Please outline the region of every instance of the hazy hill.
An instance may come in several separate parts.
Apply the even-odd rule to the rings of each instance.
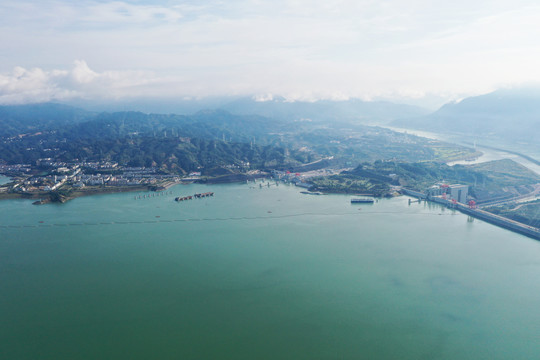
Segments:
[[[167,164],[170,157],[180,159],[176,165],[187,171],[193,167],[222,162],[228,164],[248,161],[264,165],[306,163],[326,157],[332,157],[336,163],[349,166],[360,161],[373,161],[379,159],[398,159],[410,161],[453,159],[471,155],[471,150],[431,141],[406,134],[398,134],[386,129],[361,125],[356,122],[345,124],[339,121],[328,122],[318,121],[295,121],[265,117],[258,115],[236,115],[224,110],[204,110],[191,115],[159,114],[147,114],[140,112],[93,113],[61,105],[44,104],[22,106],[15,114],[26,114],[17,118],[13,116],[0,117],[0,129],[11,133],[5,136],[0,135],[0,162],[34,164],[39,158],[57,158],[63,161],[74,159],[114,159],[120,163],[139,164]],[[219,156],[213,160],[206,156],[204,161],[194,160],[199,152],[207,154],[214,148]],[[191,155],[183,155],[166,146],[176,144]],[[255,152],[253,157],[241,157],[241,149]]]
[[[267,144],[271,131],[278,131],[285,125],[281,122],[255,115],[234,115],[222,110],[205,110],[192,115],[160,114],[148,114],[132,111],[128,112],[102,113],[95,116],[92,120],[75,124],[64,129],[69,132],[66,138],[97,137],[115,138],[119,137],[145,134],[149,136],[168,137],[172,136],[191,137],[249,143],[255,140]]]
[[[121,112],[126,110],[160,114],[179,114],[188,115],[209,109],[223,109],[233,114],[244,115],[258,115],[278,120],[295,121],[308,119],[318,121],[341,121],[368,124],[386,124],[394,119],[416,117],[426,115],[431,111],[420,107],[383,101],[364,101],[357,99],[352,99],[344,101],[322,100],[312,102],[302,101],[291,102],[282,97],[278,97],[265,101],[258,101],[251,97],[213,97],[198,99],[175,99],[171,98],[163,99],[140,98],[132,100],[123,100],[97,103],[92,101],[72,101],[68,104],[96,111]]]
[[[482,137],[499,138],[516,142],[525,142],[535,145],[540,137],[540,90],[524,89],[500,90],[485,95],[467,98],[460,102],[447,104],[431,115],[415,118],[397,120],[392,122],[393,126],[418,129],[444,133],[460,133]]]
[[[156,166],[165,171],[184,173],[202,168],[207,169],[214,167],[238,165],[249,163],[255,168],[292,166],[317,160],[310,153],[276,146],[263,141],[253,142],[254,138],[263,139],[276,122],[257,116],[240,116],[221,111],[204,111],[191,116],[178,115],[146,114],[141,112],[89,113],[75,108],[53,104],[22,106],[0,118],[0,128],[5,129],[5,125],[9,124],[9,132],[14,133],[0,137],[0,163],[15,164],[35,164],[40,158],[53,158],[58,161],[88,160],[92,161],[109,160],[132,166]]]
[[[37,131],[41,131],[90,120],[95,114],[82,109],[60,104],[50,103],[44,103],[42,104],[18,105],[0,106],[0,136],[10,136]]]
[[[301,101],[289,102],[282,98],[276,98],[266,101],[257,101],[252,98],[242,98],[221,106],[224,109],[235,114],[255,114],[275,119],[291,121],[300,121],[302,120],[356,122],[367,124],[386,124],[395,119],[407,117],[413,117],[425,115],[430,112],[422,108],[410,105],[397,104],[389,102],[379,101],[370,102],[354,99],[343,101],[339,101],[323,100],[312,102]]]

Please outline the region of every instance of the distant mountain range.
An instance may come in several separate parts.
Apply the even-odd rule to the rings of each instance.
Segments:
[[[129,101],[123,101],[107,103],[95,103],[80,101],[69,103],[71,105],[95,111],[108,111],[112,112],[125,111],[140,111],[148,113],[165,114],[177,114],[190,115],[202,110],[215,109],[221,109],[237,115],[258,115],[273,119],[288,121],[298,121],[307,120],[325,122],[344,122],[360,124],[386,124],[395,119],[416,117],[430,114],[429,110],[416,106],[399,104],[382,101],[364,101],[357,99],[338,101],[328,100],[310,101],[288,101],[282,97],[274,97],[261,102],[252,97],[213,97],[215,98],[195,99],[140,99]]]
[[[382,101],[364,101],[357,99],[353,99],[340,101],[322,100],[313,102],[299,101],[290,102],[283,98],[278,97],[271,100],[263,101],[258,101],[251,98],[242,98],[223,105],[223,109],[235,114],[255,114],[275,119],[294,121],[308,120],[317,121],[324,121],[366,124],[386,124],[395,119],[415,117],[429,114],[429,110],[417,106],[398,104]]]
[[[321,103],[316,104],[321,110],[317,120],[309,118],[309,111],[314,111],[310,103],[290,105],[286,102],[276,101],[273,107],[263,102],[262,109],[277,111],[271,116],[234,114],[225,110],[203,110],[190,115],[154,114],[132,111],[112,112],[93,112],[58,104],[47,104],[12,106],[0,106],[0,163],[15,164],[35,164],[39,159],[52,158],[62,161],[81,159],[94,161],[111,160],[132,166],[162,166],[169,171],[189,172],[200,167],[249,163],[257,167],[295,166],[325,159],[333,159],[333,163],[347,166],[361,162],[388,159],[415,161],[444,159],[470,155],[471,150],[439,144],[405,134],[399,134],[383,128],[362,125],[360,121],[336,117],[332,120],[322,120],[326,117],[334,116],[330,110],[324,113]],[[236,102],[236,106],[248,113],[254,112]],[[253,106],[258,107],[257,101],[246,101]]]
[[[87,121],[92,118],[95,114],[85,110],[71,106],[53,103],[44,103],[40,104],[16,105],[0,106],[0,136],[11,136],[23,133],[58,128],[76,123]]]
[[[187,115],[177,115],[163,111],[150,114],[132,111],[107,113],[85,110],[67,105],[50,103],[10,106],[0,106],[0,138],[43,131],[69,130],[73,136],[79,137],[88,134],[103,137],[118,137],[142,134],[164,136],[169,135],[279,146],[309,146],[304,142],[309,138],[308,144],[322,146],[324,141],[315,141],[314,137],[321,136],[326,139],[333,130],[339,133],[354,131],[361,133],[372,131],[362,127],[366,124],[378,124],[450,134],[468,135],[467,140],[472,141],[471,137],[476,137],[481,145],[484,139],[489,139],[491,145],[502,140],[506,144],[519,144],[522,149],[540,149],[540,90],[522,89],[496,91],[485,95],[467,98],[459,102],[447,104],[429,115],[427,110],[417,107],[386,102],[367,102],[359,100],[336,101],[292,102],[280,97],[259,101],[253,98],[217,98],[202,100],[182,100],[178,102],[179,108],[192,111]],[[336,144],[343,140],[335,138],[331,144]]]
[[[470,97],[456,103],[447,104],[432,114],[425,116],[396,120],[391,123],[392,126],[430,131],[442,133],[457,133],[477,136],[481,138],[497,138],[520,143],[528,143],[537,147],[540,142],[540,90],[524,89],[516,89],[510,90],[506,89],[496,91],[485,95]]]

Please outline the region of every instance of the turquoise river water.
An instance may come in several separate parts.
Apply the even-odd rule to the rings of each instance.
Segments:
[[[10,182],[12,180],[8,177],[4,176],[0,174],[0,185],[2,185]]]
[[[408,197],[383,199],[372,205],[350,205],[350,196],[336,195],[313,196],[301,194],[298,188],[283,185],[260,188],[252,184],[173,186],[171,194],[134,200],[138,193],[110,194],[79,198],[67,203],[34,206],[27,200],[0,201],[0,359],[451,359],[534,359],[540,357],[540,242],[431,204],[408,204]],[[214,190],[215,197],[176,203],[173,197]]]

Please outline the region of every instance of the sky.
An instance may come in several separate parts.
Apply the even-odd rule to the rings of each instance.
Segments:
[[[278,95],[290,100],[344,99],[357,98],[368,100],[384,99],[427,106],[492,91],[498,88],[540,82],[540,3],[528,0],[464,0],[444,1],[422,0],[289,0],[127,1],[1,0],[0,6],[0,105],[75,99],[198,98],[210,96],[253,96],[261,100]]]

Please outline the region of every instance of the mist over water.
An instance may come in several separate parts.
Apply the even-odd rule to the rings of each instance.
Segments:
[[[29,200],[0,201],[0,319],[0,357],[9,359],[184,358],[274,359],[278,358],[409,359],[530,359],[538,355],[537,339],[540,332],[540,293],[537,282],[540,275],[540,243],[438,206],[423,203],[408,205],[406,197],[383,199],[370,206],[351,206],[350,196],[336,195],[314,196],[300,194],[298,188],[283,185],[259,188],[251,183],[214,186],[193,185],[172,187],[173,194],[135,200],[138,194],[128,193],[79,198],[67,203],[33,206]],[[176,203],[173,197],[214,190],[215,197]]]

